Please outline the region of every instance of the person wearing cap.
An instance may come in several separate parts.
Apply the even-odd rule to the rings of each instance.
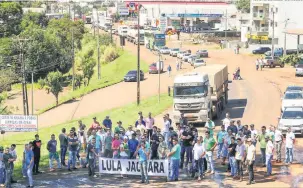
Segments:
[[[171,152],[168,153],[167,156],[170,157],[171,174],[170,181],[178,181],[179,174],[180,158],[181,151],[181,147],[178,143],[178,139],[177,138],[173,138],[173,147],[171,151]]]
[[[290,127],[289,127],[286,134],[285,147],[286,152],[285,163],[288,164],[293,162],[293,148],[295,141],[295,136]]]
[[[272,139],[268,134],[266,137],[266,162],[267,172],[267,176],[270,176],[272,173],[272,165],[271,161],[273,157],[273,154],[274,146],[271,140]]]
[[[97,129],[101,127],[99,122],[97,120],[95,116],[93,119],[93,123],[91,124],[91,128],[96,130]]]
[[[213,121],[209,118],[207,118],[207,121],[205,125],[205,129],[206,127],[207,129],[210,133],[210,136],[213,137],[213,130],[215,129],[215,125]]]
[[[106,116],[104,120],[103,119],[103,123],[102,123],[104,127],[109,128],[111,131],[112,129],[112,122],[109,116]]]
[[[136,133],[134,133],[131,135],[131,139],[128,140],[129,155],[129,159],[134,159],[137,157],[135,156],[134,155],[134,154],[139,144],[139,142],[136,138]]]
[[[3,161],[3,150],[4,150],[2,146],[0,146],[0,186],[2,186],[3,188],[5,181],[5,169]]]
[[[39,136],[37,133],[35,136],[35,140],[33,142],[33,146],[34,158],[34,162],[33,173],[35,174],[42,173],[39,170],[40,155],[41,151],[42,142],[39,138]]]
[[[266,165],[266,149],[267,145],[266,138],[268,136],[266,132],[266,127],[264,126],[262,126],[261,133],[258,137],[258,141],[260,142],[261,158],[262,164],[264,168]]]
[[[151,138],[153,131],[154,122],[154,118],[152,117],[150,111],[148,115],[148,116],[145,120],[146,127],[149,140]]]
[[[249,176],[249,180],[247,184],[248,185],[253,184],[255,183],[254,178],[254,171],[253,167],[255,162],[255,157],[256,149],[254,145],[252,143],[252,139],[250,138],[248,138],[247,141],[246,141],[248,145],[247,152],[246,162],[248,166]]]
[[[6,188],[10,188],[12,187],[11,184],[11,177],[13,172],[12,171],[12,167],[11,163],[15,161],[14,157],[9,153],[9,147],[6,147],[3,156],[3,162],[5,167],[6,177],[5,182],[5,186]]]
[[[127,137],[128,135],[129,140],[131,138],[133,133],[134,133],[133,128],[133,127],[134,126],[130,125],[129,124],[128,129],[125,134]]]
[[[118,120],[117,125],[114,129],[114,133],[116,134],[120,134],[123,130],[125,133],[125,129],[122,127],[122,123],[120,120],[119,122]]]

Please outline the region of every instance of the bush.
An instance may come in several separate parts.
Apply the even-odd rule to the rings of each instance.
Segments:
[[[296,54],[290,54],[292,55],[287,55],[283,57],[280,58],[280,61],[284,64],[291,64],[289,65],[294,66],[298,63],[300,59],[298,55]]]
[[[117,49],[112,46],[110,46],[106,48],[104,52],[104,59],[105,63],[108,63],[113,61],[120,56],[119,55],[119,54]]]
[[[45,87],[46,83],[45,79],[40,78],[38,81],[38,87],[39,89],[43,89]]]

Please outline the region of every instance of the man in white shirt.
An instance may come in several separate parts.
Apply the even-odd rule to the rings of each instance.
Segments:
[[[229,116],[229,113],[226,113],[226,117],[223,121],[223,125],[225,126],[225,131],[227,131],[227,129],[230,125],[231,120]]]
[[[236,153],[235,157],[237,166],[237,177],[234,179],[240,179],[240,181],[243,181],[243,163],[246,156],[246,148],[241,138],[237,138],[237,142]]]
[[[248,181],[247,185],[253,184],[255,183],[254,178],[254,170],[253,168],[255,160],[255,155],[256,149],[254,145],[252,143],[252,139],[250,138],[248,138],[246,142],[247,142],[248,146],[247,150],[247,154],[246,161],[248,165],[249,175],[249,183]]]
[[[281,149],[283,140],[283,136],[280,130],[273,128],[275,129],[274,134],[275,148],[277,157],[276,162],[280,163],[281,161]]]
[[[286,145],[285,143],[286,151],[286,159],[285,163],[288,164],[288,163],[292,163],[293,159],[293,148],[295,140],[295,136],[293,132],[292,133],[291,128],[288,128],[288,130],[286,134]]]
[[[150,139],[153,133],[154,120],[155,119],[151,117],[151,113],[149,112],[148,116],[145,120],[147,132],[148,141]]]
[[[272,166],[271,159],[272,161],[273,151],[274,147],[270,136],[266,136],[266,143],[267,141],[266,148],[266,162],[267,172],[267,176],[270,176],[272,172]]]
[[[168,132],[169,134],[169,129],[171,126],[169,121],[167,117],[168,116],[164,116],[163,118],[164,122],[163,134],[165,141],[168,146],[169,142],[168,144],[169,141],[169,136]]]
[[[200,135],[197,139],[197,144],[196,142],[193,148],[194,158],[194,168],[192,176],[194,176],[197,169],[198,167],[199,173],[199,175],[198,180],[199,182],[204,175],[203,172],[204,164],[204,160],[206,152],[205,147],[203,141],[203,137],[201,136]]]
[[[130,140],[132,137],[132,135],[134,132],[132,128],[132,125],[130,125],[129,124],[128,129],[125,134],[125,136],[127,136]]]
[[[254,128],[254,124],[251,124],[250,127],[251,131],[250,129],[251,133],[251,140],[253,145],[256,146],[257,141],[259,136],[258,135],[258,131]]]

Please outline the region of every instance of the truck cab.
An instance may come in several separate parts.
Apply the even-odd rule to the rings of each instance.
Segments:
[[[228,98],[227,92],[228,90],[228,74],[226,65],[208,65],[210,66],[200,67],[196,69],[197,73],[191,73],[183,75],[176,76],[174,82],[173,117],[176,122],[180,119],[181,114],[184,114],[184,117],[187,118],[188,122],[195,123],[202,123],[207,121],[207,118],[213,119],[219,117],[223,110],[227,102]]]

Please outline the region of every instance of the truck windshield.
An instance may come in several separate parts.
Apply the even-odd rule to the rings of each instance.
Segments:
[[[301,111],[284,111],[282,118],[283,119],[302,119],[303,117],[303,112]]]
[[[178,97],[179,96],[194,96],[205,95],[203,94],[207,93],[207,87],[205,86],[192,86],[188,87],[175,87],[174,90],[174,96]]]

